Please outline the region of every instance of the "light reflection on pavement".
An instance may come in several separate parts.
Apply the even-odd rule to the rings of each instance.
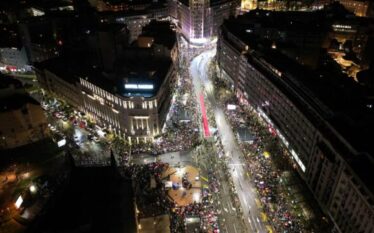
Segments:
[[[205,88],[207,96],[213,108],[215,118],[225,153],[229,157],[228,161],[232,178],[237,191],[243,213],[243,218],[248,230],[247,232],[266,232],[264,224],[261,220],[260,210],[256,203],[256,198],[258,201],[257,193],[252,180],[248,177],[242,162],[240,158],[243,156],[237,143],[231,127],[226,119],[223,111],[219,105],[217,104],[213,93],[213,86],[208,78],[209,68],[209,64],[215,54],[215,49],[203,53],[193,59],[191,63],[190,69],[196,91],[199,91],[203,88]]]

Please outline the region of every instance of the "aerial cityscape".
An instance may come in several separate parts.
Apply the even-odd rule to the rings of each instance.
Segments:
[[[0,0],[0,233],[374,233],[374,42],[374,1],[370,0]]]

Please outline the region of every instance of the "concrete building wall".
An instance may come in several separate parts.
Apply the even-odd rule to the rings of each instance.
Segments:
[[[335,191],[332,196],[332,200],[328,208],[329,212],[335,223],[335,231],[347,233],[349,232],[370,233],[374,232],[374,215],[373,204],[368,197],[370,195],[363,185],[347,166],[343,166],[342,172],[340,174],[337,178],[337,182]]]
[[[336,0],[338,1],[348,10],[355,14],[356,15],[362,17],[364,17],[368,16],[368,13],[370,1],[368,0]]]
[[[55,95],[59,98],[64,100],[70,104],[71,105],[77,107],[81,106],[82,104],[81,94],[79,89],[76,85],[75,83],[70,83],[59,77],[53,73],[47,70],[44,70],[44,85],[46,85],[42,88],[46,88],[46,90]],[[40,79],[38,75],[40,73],[37,73],[38,81]]]
[[[172,1],[170,3],[172,6],[177,5],[177,18],[179,21],[179,25],[184,36],[187,40],[193,43],[203,43],[208,40],[217,35],[218,29],[222,23],[224,19],[227,19],[230,15],[234,15],[237,2],[233,1],[217,3],[212,6],[210,0],[190,0],[186,6],[186,2],[182,3],[180,0],[176,3]]]
[[[6,64],[6,65],[15,66],[19,69],[20,68],[22,68],[27,65],[27,58],[26,53],[24,48],[19,49],[17,48],[0,48],[0,62]]]
[[[275,85],[276,80],[282,82],[281,74],[270,64],[256,58],[255,53],[249,60],[245,50],[237,49],[236,45],[220,36],[217,56],[219,65],[235,83],[235,90],[239,99],[243,103],[248,104],[255,109],[264,120],[277,131],[278,136],[283,142],[290,152],[291,158],[298,165],[297,169],[316,198],[323,210],[328,214],[335,225],[335,232],[366,232],[373,232],[374,214],[374,199],[372,194],[344,160],[345,153],[355,154],[355,151],[343,152],[337,145],[330,142],[331,138],[327,138],[320,129],[321,124],[325,124],[328,130],[330,126],[316,113],[312,111],[313,107],[303,106],[313,113],[305,114],[305,110],[300,110],[300,103],[296,104],[294,98],[290,97]],[[346,141],[340,141],[341,136],[334,132],[332,136],[339,140],[340,146],[350,147]],[[293,93],[291,86],[286,93]]]
[[[112,130],[118,135],[126,137],[130,137],[136,140],[152,140],[152,138],[161,132],[161,128],[165,122],[167,113],[170,106],[171,96],[171,89],[174,84],[176,75],[174,65],[171,65],[162,85],[156,96],[150,98],[138,97],[126,97],[111,93],[82,78],[79,79],[79,82],[69,83],[46,69],[44,72],[37,72],[38,81],[40,82],[42,87],[52,94],[85,113],[99,124]]]

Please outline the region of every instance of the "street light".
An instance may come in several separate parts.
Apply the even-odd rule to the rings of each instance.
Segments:
[[[35,185],[31,185],[29,188],[30,192],[34,194],[35,193],[37,192],[37,189]]]

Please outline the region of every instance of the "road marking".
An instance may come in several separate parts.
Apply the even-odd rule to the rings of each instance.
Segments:
[[[235,232],[237,232],[235,224],[233,224]]]
[[[224,191],[224,193],[228,193],[227,192],[224,184],[222,187]]]
[[[228,165],[232,166],[243,166],[246,164],[242,163],[232,163]]]
[[[257,232],[257,228],[256,228],[255,224],[252,224],[252,220],[251,222],[250,217],[247,218],[251,228],[254,232]]]
[[[243,202],[244,201],[246,206],[248,206],[248,204],[245,198],[243,198]]]
[[[232,207],[231,202],[227,201],[227,202],[229,209],[230,210],[234,209],[233,208],[233,205]],[[232,211],[230,211],[230,212],[231,212]]]

